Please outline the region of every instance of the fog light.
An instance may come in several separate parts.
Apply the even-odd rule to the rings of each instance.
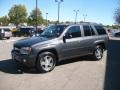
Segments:
[[[26,59],[23,59],[23,62],[26,62]]]

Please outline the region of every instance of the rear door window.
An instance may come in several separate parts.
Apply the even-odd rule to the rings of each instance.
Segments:
[[[89,26],[90,25],[83,25],[84,35],[85,36],[91,36],[91,30]]]

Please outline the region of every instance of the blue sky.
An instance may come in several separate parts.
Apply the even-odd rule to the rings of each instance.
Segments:
[[[60,21],[74,21],[75,16],[75,12],[74,14],[73,10],[79,10],[77,21],[82,21],[83,19],[83,14],[87,14],[86,21],[96,22],[98,23],[102,23],[106,25],[109,24],[109,25],[114,24],[114,12],[115,10],[118,6],[118,0],[63,0],[65,1],[61,3],[60,14]],[[7,14],[11,7],[15,4],[22,4],[26,6],[28,14],[29,13],[35,8],[35,0],[0,0],[0,16],[2,16],[7,15]],[[48,19],[51,20],[57,20],[57,2],[56,4],[54,0],[38,0],[38,6],[42,12],[43,17],[45,18],[46,14],[45,14],[47,11],[48,15]]]

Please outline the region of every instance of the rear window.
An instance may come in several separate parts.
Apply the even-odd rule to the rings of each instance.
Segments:
[[[31,33],[29,32],[33,30],[33,28],[20,28],[20,32],[23,33]]]
[[[95,26],[95,28],[97,31],[99,35],[105,35],[106,33],[105,29],[101,26]]]
[[[10,32],[10,29],[3,29],[5,30],[3,31]]]

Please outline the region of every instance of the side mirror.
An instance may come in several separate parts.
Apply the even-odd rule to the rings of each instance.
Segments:
[[[66,43],[66,39],[68,39],[72,38],[72,35],[68,33],[66,33],[63,37],[63,42]]]
[[[63,42],[66,43],[66,35],[64,35],[63,38]]]

